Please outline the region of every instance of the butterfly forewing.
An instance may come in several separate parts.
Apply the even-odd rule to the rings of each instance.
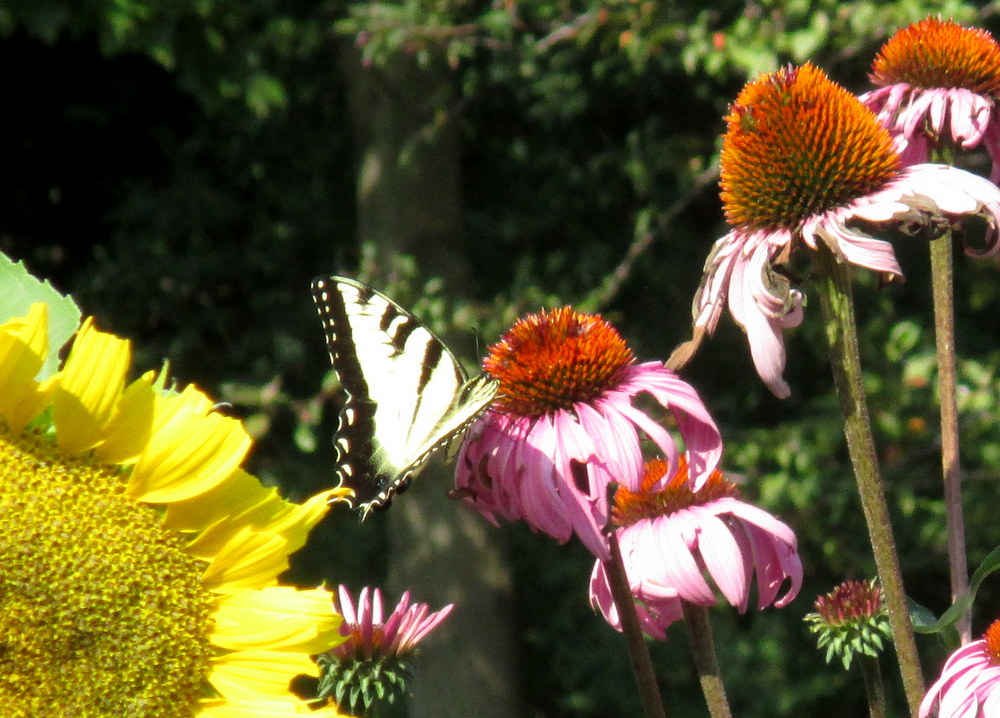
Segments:
[[[355,490],[355,505],[366,511],[387,502],[398,487],[419,470],[430,454],[462,430],[489,405],[496,393],[497,382],[482,375],[468,383],[464,372],[450,350],[411,314],[383,295],[356,281],[341,277],[317,278],[313,283],[313,292],[325,329],[333,365],[349,397],[341,413],[337,437],[338,471],[344,484]]]

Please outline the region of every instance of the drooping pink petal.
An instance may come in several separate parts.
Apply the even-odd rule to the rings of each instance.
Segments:
[[[701,570],[678,522],[665,520],[662,516],[655,520],[656,527],[654,548],[657,562],[655,575],[649,576],[649,583],[657,584],[661,587],[674,588],[683,599],[701,605],[714,605],[715,601],[714,593],[702,575]]]
[[[748,572],[745,559],[740,553],[738,544],[728,526],[710,512],[701,511],[699,517],[700,529],[699,533],[698,550],[712,579],[731,605],[735,606],[741,613],[746,611],[749,592]]]

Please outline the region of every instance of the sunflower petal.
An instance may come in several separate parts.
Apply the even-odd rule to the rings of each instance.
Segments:
[[[263,651],[242,651],[226,654],[215,659],[209,680],[214,688],[228,701],[257,700],[290,696],[289,684],[294,677],[301,674],[316,676],[319,670],[306,653]]]
[[[95,329],[89,317],[78,331],[69,356],[61,372],[53,393],[53,418],[60,447],[69,454],[76,454],[93,448],[101,441],[103,429],[109,421],[124,387],[125,377],[131,361],[131,346],[129,341]]]
[[[204,531],[215,523],[219,523],[219,516],[238,518],[257,504],[274,500],[277,496],[277,488],[264,486],[259,479],[239,467],[221,482],[207,491],[194,497],[168,503],[163,521],[164,526],[175,531]]]
[[[240,591],[220,597],[215,615],[215,625],[212,643],[228,650],[298,651],[304,653],[317,654],[325,651],[344,640],[339,631],[341,617],[334,613],[331,592],[320,589],[301,591],[289,586],[272,586],[256,591]]]
[[[345,718],[351,718],[346,714],[342,714],[333,706],[329,706],[316,710],[311,709],[305,702],[296,699],[280,700],[269,700],[229,701],[215,705],[203,703],[201,710],[198,714],[199,718],[285,718],[296,715],[341,716]]]
[[[182,394],[159,399],[154,422],[154,432],[131,474],[128,489],[129,495],[148,503],[168,503],[189,498],[207,491],[226,479],[239,466],[251,445],[251,439],[239,421],[211,412],[211,403],[199,390],[189,385]]]
[[[275,581],[276,577],[288,567],[288,543],[286,539],[269,531],[259,531],[246,525],[233,535],[229,541],[218,551],[203,574],[202,581],[206,588],[221,593],[227,593],[244,588],[261,588]]]
[[[5,388],[0,394],[0,416],[11,430],[19,431],[40,411],[43,397],[34,379],[43,365],[47,352],[47,305],[43,303],[34,303],[25,317],[14,318],[0,325],[0,386]]]
[[[154,430],[154,423],[157,395],[153,387],[155,372],[148,372],[128,386],[123,393],[110,420],[104,430],[104,440],[95,448],[95,455],[101,462],[124,465],[134,464],[139,458],[144,448],[148,445]]]

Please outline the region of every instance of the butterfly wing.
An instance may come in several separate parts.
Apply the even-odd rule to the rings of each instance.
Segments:
[[[355,491],[355,505],[365,513],[384,504],[417,473],[432,453],[464,430],[491,402],[497,391],[497,381],[482,375],[470,381],[451,351],[411,314],[383,294],[352,279],[334,276],[314,279],[311,288],[325,329],[331,360],[349,397],[341,412],[336,441],[338,452],[337,471],[342,483]]]

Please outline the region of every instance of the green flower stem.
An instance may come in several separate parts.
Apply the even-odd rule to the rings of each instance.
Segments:
[[[640,624],[624,567],[618,542],[614,531],[608,531],[611,557],[604,565],[615,604],[617,608],[625,637],[631,666],[636,680],[646,718],[665,718],[666,715],[651,659]]]
[[[969,584],[961,493],[961,478],[958,423],[952,251],[952,235],[950,227],[944,225],[941,232],[929,245],[938,373],[939,408],[941,429],[943,492],[946,507],[947,541],[952,603],[969,594]],[[941,142],[931,150],[931,162],[954,165],[955,147],[951,143]],[[971,607],[961,614],[955,625],[963,645],[971,641]]]
[[[699,680],[712,718],[732,718],[715,650],[707,607],[682,601],[683,612],[690,639],[693,657],[699,676]]]
[[[969,588],[962,501],[958,419],[952,259],[952,238],[950,229],[945,229],[942,235],[930,242],[930,249],[940,409],[942,464],[944,492],[946,509],[947,537],[952,603],[968,595]],[[971,609],[966,609],[958,619],[956,627],[963,645],[971,641]]]
[[[924,687],[914,635],[908,611],[898,557],[880,477],[867,403],[863,387],[857,334],[848,264],[841,262],[824,246],[820,246],[817,256],[818,284],[825,327],[825,333],[836,388],[844,420],[844,430],[879,575],[885,595],[888,613],[904,688],[911,715],[917,717]]]
[[[858,654],[857,658],[863,675],[869,707],[870,718],[886,718],[887,714],[886,709],[884,687],[882,680],[878,659],[872,656]]]

